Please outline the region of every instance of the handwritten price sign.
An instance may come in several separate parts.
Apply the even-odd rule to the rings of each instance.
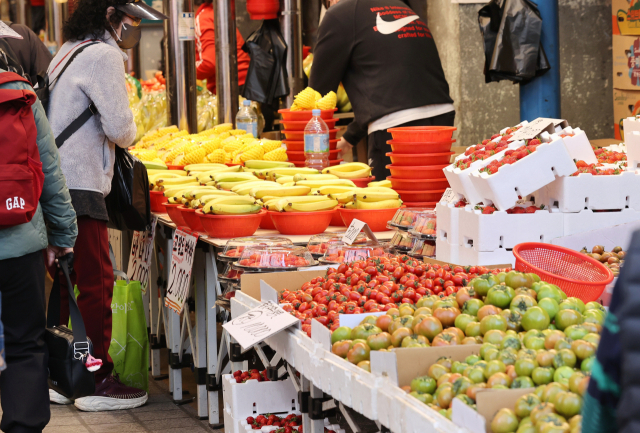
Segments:
[[[181,313],[189,293],[190,282],[197,239],[197,234],[194,235],[181,229],[177,229],[174,234],[173,241],[173,247],[171,253],[171,267],[169,272],[167,292],[165,299],[165,306],[170,308],[179,314]]]
[[[285,311],[278,305],[272,301],[265,301],[255,308],[237,317],[223,325],[223,326],[229,333],[242,347],[245,350],[290,326],[300,322],[299,320]]]
[[[152,216],[151,225],[151,229],[147,231],[143,232],[134,231],[131,249],[128,264],[128,270],[127,275],[130,280],[140,281],[142,288],[142,292],[146,293],[149,283],[149,271],[153,249],[153,244],[157,220],[157,216]]]

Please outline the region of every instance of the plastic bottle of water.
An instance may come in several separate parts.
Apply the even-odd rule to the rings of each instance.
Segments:
[[[306,126],[304,132],[305,166],[321,170],[329,166],[329,128],[320,116],[322,111],[315,108],[312,112],[312,117]]]
[[[253,134],[254,138],[258,138],[258,120],[256,112],[251,107],[251,101],[247,100],[243,100],[243,105],[238,112],[236,119],[236,128],[241,129],[247,132]]]

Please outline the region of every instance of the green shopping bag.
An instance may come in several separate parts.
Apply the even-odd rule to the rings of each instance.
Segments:
[[[109,354],[114,362],[114,370],[124,384],[148,391],[149,348],[141,285],[139,281],[132,281],[128,284],[122,280],[117,280],[114,289],[112,303],[112,337],[109,349]]]

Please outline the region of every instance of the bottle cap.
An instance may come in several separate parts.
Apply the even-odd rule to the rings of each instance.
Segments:
[[[243,102],[243,106],[250,106],[251,102],[250,100],[245,99]]]
[[[321,110],[319,109],[313,109],[312,111],[312,115],[315,116],[320,116],[321,114]]]

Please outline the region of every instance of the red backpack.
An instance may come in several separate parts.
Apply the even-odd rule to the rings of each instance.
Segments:
[[[0,160],[0,229],[26,223],[31,220],[36,211],[42,191],[44,179],[37,142],[37,129],[31,106],[36,102],[37,98],[33,90],[0,88]],[[0,76],[0,85],[11,82],[21,81],[30,85],[29,81],[12,72],[2,72]]]

